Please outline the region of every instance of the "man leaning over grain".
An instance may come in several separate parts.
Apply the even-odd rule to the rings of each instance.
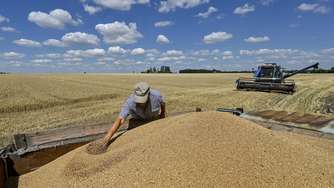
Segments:
[[[105,150],[110,142],[112,137],[116,133],[119,128],[125,121],[128,116],[130,116],[128,130],[149,122],[155,120],[165,118],[166,114],[166,105],[163,97],[158,90],[151,89],[148,83],[144,82],[140,82],[135,85],[133,94],[129,96],[127,100],[123,105],[120,113],[118,117],[115,121],[112,126],[102,140],[100,147]]]

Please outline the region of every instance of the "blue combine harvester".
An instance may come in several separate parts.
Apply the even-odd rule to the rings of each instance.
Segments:
[[[319,62],[312,65],[291,73],[284,73],[281,67],[275,63],[266,63],[259,66],[255,72],[253,78],[244,78],[242,77],[236,80],[236,86],[237,90],[250,90],[270,92],[276,92],[292,94],[294,93],[296,88],[294,80],[287,80],[287,78],[311,68],[318,69]]]

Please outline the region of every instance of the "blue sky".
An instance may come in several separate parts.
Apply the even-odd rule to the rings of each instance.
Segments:
[[[298,68],[319,61],[323,68],[334,67],[334,34],[333,0],[247,0],[224,1],[214,0],[61,0],[2,0],[0,10],[0,71],[23,72],[123,72],[141,71],[149,67],[165,65],[169,65],[175,71],[185,68],[201,68],[229,70],[249,70],[259,64],[266,62],[276,62],[287,68]]]

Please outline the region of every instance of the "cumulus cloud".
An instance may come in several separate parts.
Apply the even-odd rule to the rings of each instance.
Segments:
[[[221,59],[225,60],[229,60],[234,59],[233,52],[231,51],[224,51],[223,54],[223,58]]]
[[[161,34],[157,36],[156,41],[157,43],[162,44],[168,44],[170,42],[168,38],[164,35],[161,35]]]
[[[166,0],[164,1],[160,1],[160,5],[158,11],[161,12],[166,12],[175,11],[176,8],[182,8],[186,9],[195,7],[201,4],[207,3],[210,1],[208,0]]]
[[[270,41],[270,38],[267,36],[260,37],[256,37],[250,36],[252,37],[249,37],[243,40],[246,42],[251,43],[258,43]]]
[[[53,59],[58,59],[63,57],[63,54],[57,53],[50,53],[46,54],[38,54],[34,56],[38,58],[40,59],[42,58]]]
[[[45,41],[44,40],[43,45],[47,46],[60,47],[66,47],[67,45],[62,41],[55,39],[49,39]]]
[[[247,56],[251,58],[255,58],[255,62],[260,63],[266,62],[269,63],[284,63],[285,65],[289,65],[289,67],[294,66],[294,67],[299,66],[305,66],[305,63],[308,63],[321,62],[322,66],[327,67],[325,66],[329,67],[332,62],[331,58],[334,57],[333,55],[329,54],[323,54],[315,52],[308,52],[303,50],[297,49],[259,49],[255,50],[240,50],[240,55],[243,56]]]
[[[33,63],[50,63],[53,61],[50,59],[34,59],[30,61]]]
[[[62,40],[54,39],[49,39],[43,42],[43,45],[47,46],[60,47],[66,47],[72,45],[76,45],[80,44],[87,45],[98,45],[100,41],[100,40],[96,35],[80,32],[70,32],[72,33],[67,33],[60,39]]]
[[[108,53],[115,54],[125,54],[126,52],[127,51],[119,46],[111,46],[110,48],[109,46]]]
[[[15,28],[11,27],[1,27],[1,30],[5,32],[16,32],[17,30]]]
[[[181,62],[181,61],[186,59],[186,56],[185,56],[183,51],[179,50],[169,50],[165,52],[160,55],[156,60],[162,62],[172,61],[175,62]],[[154,59],[155,61],[155,58]]]
[[[91,6],[87,4],[84,4],[83,6],[85,11],[89,14],[92,15],[96,14],[98,12],[102,11],[102,8],[100,7],[95,6]]]
[[[197,60],[201,62],[207,61],[211,61],[211,59],[216,60],[214,61],[225,60],[230,60],[234,59],[234,57],[233,52],[228,50],[224,51],[222,51],[218,49],[210,50],[204,49],[202,50],[192,51],[187,55],[188,59]]]
[[[72,58],[64,58],[64,61],[67,62],[80,62],[84,60],[81,58],[74,57]]]
[[[243,15],[248,13],[251,12],[255,11],[255,7],[254,5],[250,5],[247,3],[242,6],[238,7],[234,10],[234,14],[236,14]]]
[[[302,51],[295,49],[259,49],[257,50],[240,50],[240,55],[253,56],[270,55],[278,54],[282,55],[293,54],[299,53]]]
[[[205,36],[204,35],[203,42],[207,44],[212,44],[226,41],[227,40],[233,38],[233,35],[229,33],[223,32],[213,32],[209,34]]]
[[[273,3],[275,1],[273,0],[260,0],[261,5],[266,6],[267,6]]]
[[[0,15],[0,23],[5,22],[9,22],[10,21],[9,18],[8,18],[4,16]]]
[[[321,5],[317,3],[311,4],[305,3],[300,4],[297,8],[299,11],[306,12],[311,12],[321,14],[325,14],[329,13],[331,9],[328,7],[324,5]]]
[[[98,45],[100,41],[100,39],[95,35],[82,32],[70,32],[72,33],[67,33],[62,37],[62,41],[66,44],[83,44],[94,45]]]
[[[93,0],[96,4],[104,7],[107,8],[118,10],[127,11],[131,9],[132,5],[139,4],[147,4],[151,1],[149,0]]]
[[[141,55],[145,54],[145,50],[142,48],[136,48],[131,51],[131,55]]]
[[[27,39],[20,39],[18,40],[14,40],[13,43],[20,46],[29,47],[41,47],[41,44],[39,42]]]
[[[155,22],[154,25],[156,27],[165,27],[174,25],[174,22],[170,21],[158,21],[160,22]]]
[[[6,59],[20,59],[26,56],[25,55],[25,54],[15,52],[11,51],[12,52],[5,52],[1,54],[0,55],[2,57]]]
[[[65,58],[69,58],[78,57],[78,58],[83,57],[95,57],[104,56],[106,53],[104,49],[94,48],[96,49],[79,50],[70,50],[66,51],[66,53],[64,55]]]
[[[321,53],[330,54],[334,54],[334,48],[329,48],[327,49],[323,49],[322,48]]]
[[[183,52],[184,51],[178,50],[170,50],[166,51],[166,52],[161,55],[163,56],[180,56],[184,55]]]
[[[41,27],[45,28],[60,29],[64,29],[66,25],[71,25],[76,26],[82,23],[81,19],[74,20],[69,12],[65,10],[61,9],[56,9],[48,13],[47,13],[39,11],[34,11],[29,13],[28,18],[29,21],[34,23]]]
[[[203,18],[207,18],[212,14],[218,11],[218,9],[212,6],[210,6],[207,11],[202,13],[199,13],[195,16]]]
[[[125,22],[121,22],[115,21],[116,22],[105,24],[97,24],[95,28],[103,37],[104,42],[110,44],[131,44],[136,43],[138,39],[143,37],[143,36],[137,29],[136,23],[132,23],[126,24]]]

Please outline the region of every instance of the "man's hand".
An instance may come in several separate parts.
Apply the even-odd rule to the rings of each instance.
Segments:
[[[160,113],[159,118],[162,119],[166,117],[166,114],[164,113]]]
[[[88,144],[88,146],[86,148],[87,153],[89,154],[96,155],[101,154],[107,151],[108,145],[108,143],[105,143],[104,139],[101,139],[97,140]]]

